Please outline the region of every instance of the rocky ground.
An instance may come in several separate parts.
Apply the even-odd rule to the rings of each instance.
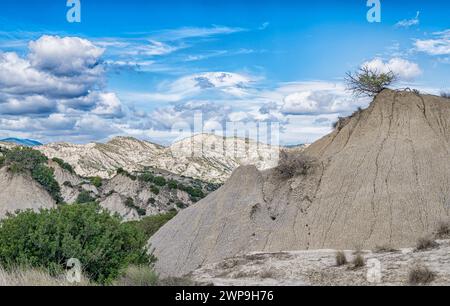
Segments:
[[[195,281],[205,284],[240,286],[261,285],[297,285],[316,286],[323,285],[327,286],[344,285],[372,286],[377,285],[409,285],[409,273],[418,267],[427,267],[434,275],[434,279],[428,285],[450,285],[450,240],[437,240],[438,246],[424,251],[417,251],[413,248],[375,252],[376,251],[361,251],[365,263],[363,267],[355,268],[352,262],[359,252],[351,251],[344,251],[349,263],[341,266],[336,266],[336,250],[324,250],[292,251],[272,253],[253,253],[246,255],[229,258],[214,264],[209,264],[192,272],[190,276]],[[381,281],[377,282],[376,271],[380,271]],[[381,269],[377,270],[378,264]]]

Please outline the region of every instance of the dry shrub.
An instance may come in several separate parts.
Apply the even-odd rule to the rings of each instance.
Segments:
[[[437,239],[445,239],[450,238],[450,222],[440,222],[438,225],[436,232],[436,235],[435,235]]]
[[[158,284],[158,276],[150,266],[139,266],[131,265],[125,270],[115,283],[116,286],[134,286],[141,287],[154,286]]]
[[[336,266],[342,266],[347,264],[348,262],[345,253],[342,251],[337,251],[335,257],[336,262]]]
[[[435,248],[439,246],[439,245],[435,240],[430,237],[421,237],[417,242],[415,250],[418,251],[423,251]]]
[[[388,245],[382,245],[380,246],[376,246],[373,251],[375,253],[392,253],[400,251]]]
[[[302,152],[290,151],[283,150],[280,154],[279,164],[276,169],[280,176],[285,179],[289,179],[299,175],[306,175],[310,173],[314,167],[314,163],[315,159],[306,155]]]
[[[352,262],[354,270],[355,269],[361,268],[365,266],[365,260],[362,254],[358,253],[354,258]]]
[[[56,276],[52,276],[46,271],[37,269],[15,268],[7,270],[0,268],[0,286],[87,286],[92,285],[83,276],[80,283],[72,283],[68,282],[65,275]]]
[[[450,99],[450,92],[441,92],[440,96],[443,98]]]
[[[435,273],[430,270],[427,267],[423,266],[417,265],[410,269],[410,270],[408,274],[408,281],[410,285],[425,285],[430,283],[434,280],[436,276]]]

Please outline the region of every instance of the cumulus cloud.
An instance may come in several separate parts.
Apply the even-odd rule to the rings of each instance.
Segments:
[[[430,55],[436,56],[443,55],[450,55],[450,29],[440,32],[433,33],[433,39],[417,39],[414,44],[417,51],[426,53]]]
[[[33,137],[43,141],[69,137],[73,141],[77,141],[98,139],[119,130],[116,120],[126,116],[126,111],[116,94],[103,91],[103,82],[105,71],[102,59],[104,49],[98,47],[88,40],[75,37],[63,37],[46,35],[28,44],[28,54],[21,56],[14,52],[0,53],[0,113],[2,117],[0,121],[0,132],[15,131],[17,135],[25,135],[33,130]]]
[[[101,67],[99,64],[100,59],[104,52],[104,49],[97,47],[90,41],[76,37],[62,37],[45,35],[37,40],[29,43],[29,53],[28,57],[31,64],[36,69],[49,72],[54,75],[61,76],[71,76],[83,74],[92,74],[97,75],[101,73]]]
[[[410,80],[420,76],[422,72],[418,64],[409,61],[401,58],[393,58],[386,62],[379,58],[376,58],[370,61],[369,60],[361,65],[375,70],[379,72],[386,73],[390,71],[394,73],[402,80]]]

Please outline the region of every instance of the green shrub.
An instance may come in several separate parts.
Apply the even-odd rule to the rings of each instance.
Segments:
[[[125,202],[124,204],[129,208],[134,209],[136,210],[139,216],[143,216],[146,215],[146,210],[142,208],[138,207],[140,206],[135,205],[133,198],[129,197],[128,197]]]
[[[39,164],[32,170],[31,174],[33,179],[37,182],[44,187],[44,188],[52,197],[57,203],[61,203],[63,200],[60,191],[60,187],[58,183],[54,177],[54,170],[48,167],[43,164]]]
[[[153,174],[149,172],[145,172],[141,174],[138,178],[140,181],[147,182],[153,182],[154,178],[155,178]]]
[[[2,168],[4,166],[5,162],[5,158],[2,154],[0,157],[0,168]]]
[[[93,176],[90,180],[91,184],[95,186],[97,188],[101,187],[102,185],[102,178],[98,176],[94,177]]]
[[[150,216],[146,217],[139,221],[132,221],[127,223],[134,227],[140,232],[146,233],[145,234],[148,239],[155,234],[160,228],[177,215],[177,211],[169,211],[169,212],[162,214]]]
[[[388,86],[394,83],[397,79],[397,75],[390,71],[386,73],[380,72],[367,66],[362,66],[358,71],[354,73],[348,72],[345,80],[347,84],[347,88],[353,92],[357,96],[368,96],[372,97],[375,96]]]
[[[168,185],[169,188],[172,189],[177,189],[178,187],[178,182],[174,180],[169,180]]]
[[[177,202],[176,205],[179,209],[183,209],[187,207],[187,205],[182,202]]]
[[[153,182],[155,183],[153,184],[157,184],[156,185],[161,187],[166,185],[167,183],[166,179],[164,177],[158,176],[159,177],[155,177]]]
[[[157,186],[152,185],[150,188],[150,190],[153,194],[158,195],[160,192],[159,188],[155,187]]]
[[[131,174],[122,168],[118,168],[116,172],[117,175],[122,175],[126,176],[132,180],[134,181],[138,178],[136,176]]]
[[[111,283],[125,267],[131,264],[141,265],[152,264],[155,260],[154,256],[149,256],[146,249],[147,237],[135,227],[122,222],[121,218],[117,216],[111,216],[109,212],[101,209],[99,205],[91,203],[82,205],[77,204],[60,206],[56,209],[42,210],[38,213],[30,210],[21,212],[16,215],[9,215],[0,222],[0,265],[7,269],[12,269],[19,266],[47,269],[56,275],[62,272],[69,258],[77,258],[82,264],[85,275],[95,282],[106,284]]]
[[[63,184],[63,186],[64,186],[68,187],[73,188],[73,184],[69,181],[65,181]]]
[[[57,203],[63,202],[60,192],[60,186],[54,177],[54,173],[53,169],[48,168],[46,164],[48,160],[41,152],[25,147],[16,147],[7,151],[5,155],[5,159],[4,163],[8,166],[9,170],[14,173],[26,173],[31,174],[31,177],[41,185],[52,197]]]
[[[181,184],[179,184],[178,188],[183,191],[187,192],[191,197],[196,198],[204,198],[205,196],[205,195],[202,189],[190,186],[185,186]]]
[[[95,201],[95,198],[92,197],[89,191],[84,190],[80,192],[76,200],[77,205],[78,204],[81,204],[93,202]]]
[[[55,162],[63,169],[64,169],[73,174],[75,173],[72,166],[61,159],[56,157],[52,159]]]
[[[32,172],[31,171],[39,165],[46,163],[48,159],[40,152],[27,147],[16,147],[7,151],[5,155],[5,164],[9,166],[13,173],[23,173],[28,171]]]
[[[153,198],[149,198],[147,203],[150,204],[155,204],[156,202],[157,201]]]

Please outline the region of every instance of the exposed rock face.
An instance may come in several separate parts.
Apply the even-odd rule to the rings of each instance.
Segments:
[[[304,152],[316,160],[313,170],[306,175],[298,175],[290,179],[282,178],[276,170],[260,171],[251,166],[239,168],[223,187],[196,205],[182,212],[153,236],[150,242],[159,260],[155,268],[164,275],[182,275],[195,269],[199,266],[237,255],[255,251],[274,252],[278,251],[332,248],[339,249],[372,248],[378,245],[391,245],[395,247],[407,247],[415,243],[417,238],[433,231],[439,222],[450,217],[450,104],[447,99],[426,95],[422,96],[411,92],[385,90],[377,96],[368,109],[358,112],[341,124],[337,130],[308,147]]]
[[[32,209],[37,211],[41,208],[51,208],[55,207],[55,202],[49,194],[37,183],[32,179],[26,176],[9,172],[6,168],[0,168],[0,189],[1,193],[0,200],[0,218],[4,217],[7,212],[13,213],[17,210],[21,210]]]
[[[278,147],[273,147],[252,141],[238,138],[225,138],[208,134],[200,134],[175,143],[169,147],[164,147],[148,142],[128,137],[117,137],[105,144],[95,143],[84,145],[79,145],[64,143],[56,143],[35,147],[50,158],[59,157],[73,166],[77,174],[85,177],[98,176],[105,178],[110,178],[114,176],[117,169],[122,168],[130,172],[143,170],[146,166],[166,170],[182,176],[197,178],[208,182],[223,183],[239,165],[254,164],[261,170],[271,168],[275,162],[273,158],[278,152]]]

